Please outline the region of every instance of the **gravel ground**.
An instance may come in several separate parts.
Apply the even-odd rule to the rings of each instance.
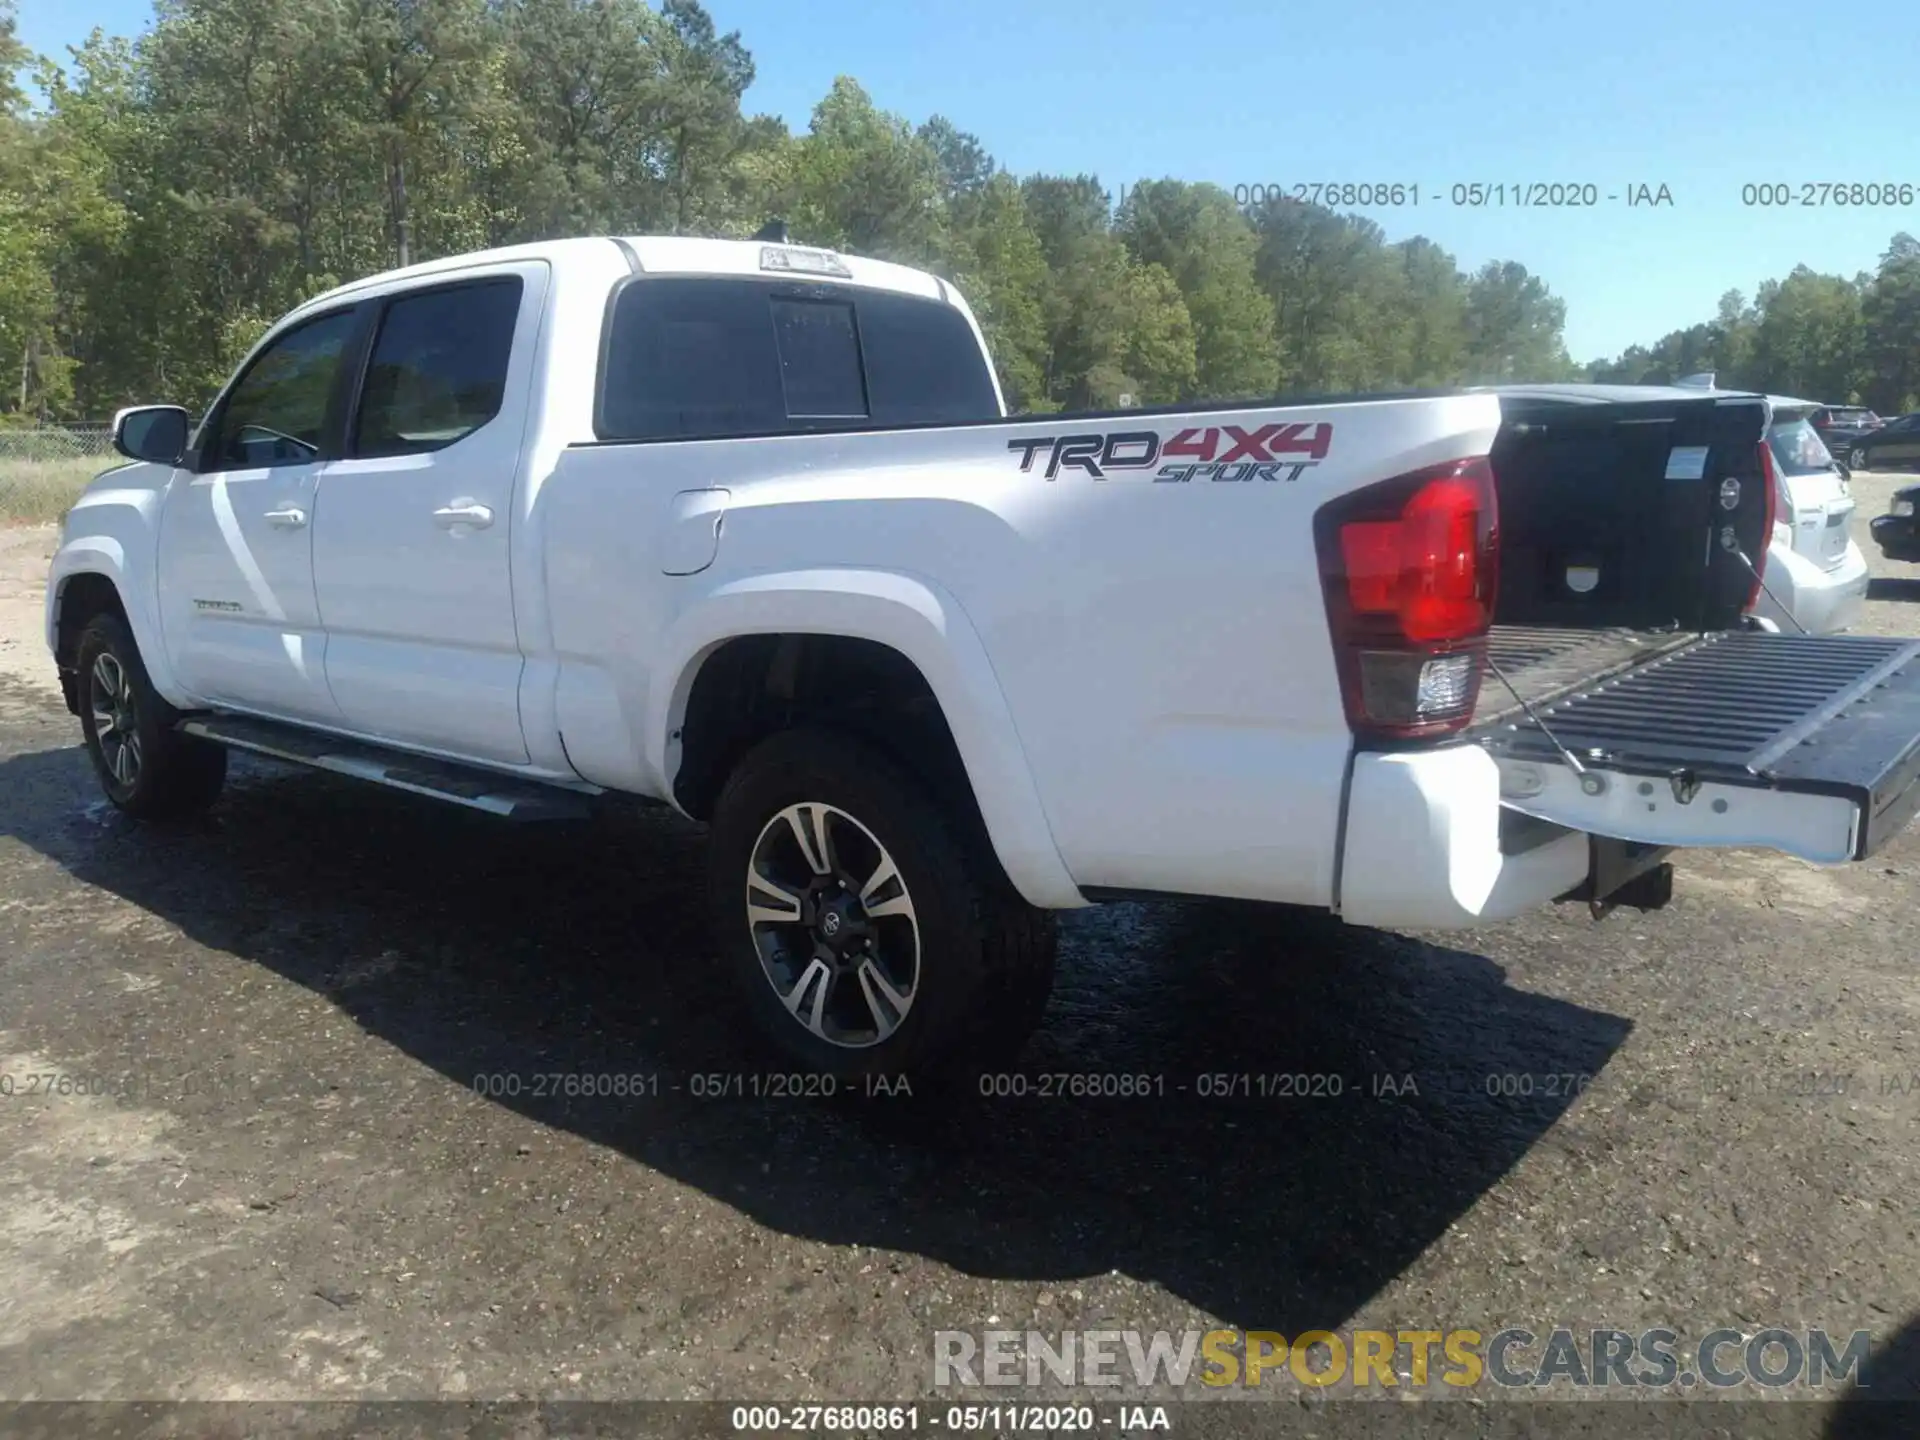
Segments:
[[[1713,853],[1683,861],[1670,908],[1594,921],[1572,906],[1467,933],[1421,938],[1240,905],[1111,906],[1066,917],[1057,994],[1022,1070],[1155,1076],[1159,1097],[1099,1100],[712,1099],[705,1077],[758,1071],[710,972],[699,900],[704,835],[667,814],[622,812],[576,828],[515,828],[328,777],[242,764],[215,814],[184,832],[142,831],[103,808],[38,641],[40,583],[51,530],[0,531],[0,1076],[15,1079],[0,1119],[0,1400],[870,1400],[928,1398],[935,1329],[1532,1329],[1867,1329],[1911,1356],[1920,1300],[1920,989],[1913,981],[1920,832],[1908,832],[1868,863],[1828,871],[1770,854]],[[1342,1094],[1306,1099],[1201,1099],[1199,1075],[1339,1076]],[[1920,634],[1920,585],[1883,565],[1867,629]],[[1848,1434],[1845,1406],[1767,1405],[1769,1434]],[[638,1077],[641,1098],[539,1096],[543,1075]],[[1297,1385],[1259,1391],[1262,1418],[1305,1416]],[[1859,536],[1898,481],[1861,475]],[[515,1077],[518,1095],[476,1094],[476,1076]]]

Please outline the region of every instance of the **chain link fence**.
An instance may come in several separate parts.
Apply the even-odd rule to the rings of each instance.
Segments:
[[[0,523],[43,523],[59,519],[91,478],[121,461],[111,445],[111,425],[105,422],[28,428],[0,428]]]
[[[0,461],[43,462],[112,457],[115,453],[112,446],[112,428],[110,422],[89,422],[69,425],[26,428],[0,428]]]

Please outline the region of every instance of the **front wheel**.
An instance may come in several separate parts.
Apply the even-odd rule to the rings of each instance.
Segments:
[[[1849,450],[1847,463],[1850,471],[1860,471],[1869,468],[1869,452],[1864,448],[1856,447]]]
[[[179,733],[174,727],[179,715],[154,691],[129,627],[119,616],[104,612],[89,622],[81,636],[76,656],[82,725],[87,748],[104,793],[111,803],[134,818],[156,820],[179,818],[201,812],[216,800],[224,784],[227,760],[226,749],[211,742]]]
[[[870,744],[830,731],[783,731],[760,744],[739,764],[718,800],[712,826],[710,899],[722,958],[763,1036],[810,1071],[844,1077],[909,1074],[949,1075],[1010,1057],[1037,1024],[1050,986],[1054,948],[1053,917],[1028,905],[1013,889],[984,843],[912,773]]]

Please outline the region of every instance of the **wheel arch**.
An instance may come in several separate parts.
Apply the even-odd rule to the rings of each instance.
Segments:
[[[682,775],[689,749],[685,732],[701,678],[718,657],[740,655],[740,641],[776,648],[782,637],[872,645],[893,654],[926,686],[951,742],[990,844],[1008,877],[1028,902],[1047,908],[1076,908],[1086,903],[1059,854],[1018,732],[983,643],[955,599],[924,578],[873,570],[826,570],[755,576],[722,584],[688,607],[668,633],[644,720],[645,761],[665,781],[676,805],[694,815],[713,783],[712,759],[695,740],[691,752],[698,768]]]
[[[184,698],[174,684],[151,606],[142,605],[117,557],[104,547],[83,551],[65,566],[58,563],[70,553],[63,547],[48,585],[46,604],[46,641],[57,667],[68,708],[76,714],[75,663],[81,635],[89,622],[100,613],[114,613],[128,625],[155,690],[171,704],[180,705]]]
[[[69,512],[65,524],[66,535],[50,564],[45,606],[45,641],[65,680],[80,630],[110,599],[129,626],[153,687],[169,704],[190,709],[192,699],[179,687],[163,642],[154,569],[166,473],[162,471],[158,486],[130,484],[130,477],[148,467],[129,466],[100,476]]]

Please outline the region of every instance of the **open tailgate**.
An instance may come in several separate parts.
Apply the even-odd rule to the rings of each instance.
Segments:
[[[1803,636],[1741,630],[1698,636],[1656,657],[1470,732],[1500,763],[1503,805],[1529,815],[1589,833],[1660,846],[1769,846],[1824,864],[1866,858],[1901,830],[1920,807],[1920,640],[1865,636]]]

